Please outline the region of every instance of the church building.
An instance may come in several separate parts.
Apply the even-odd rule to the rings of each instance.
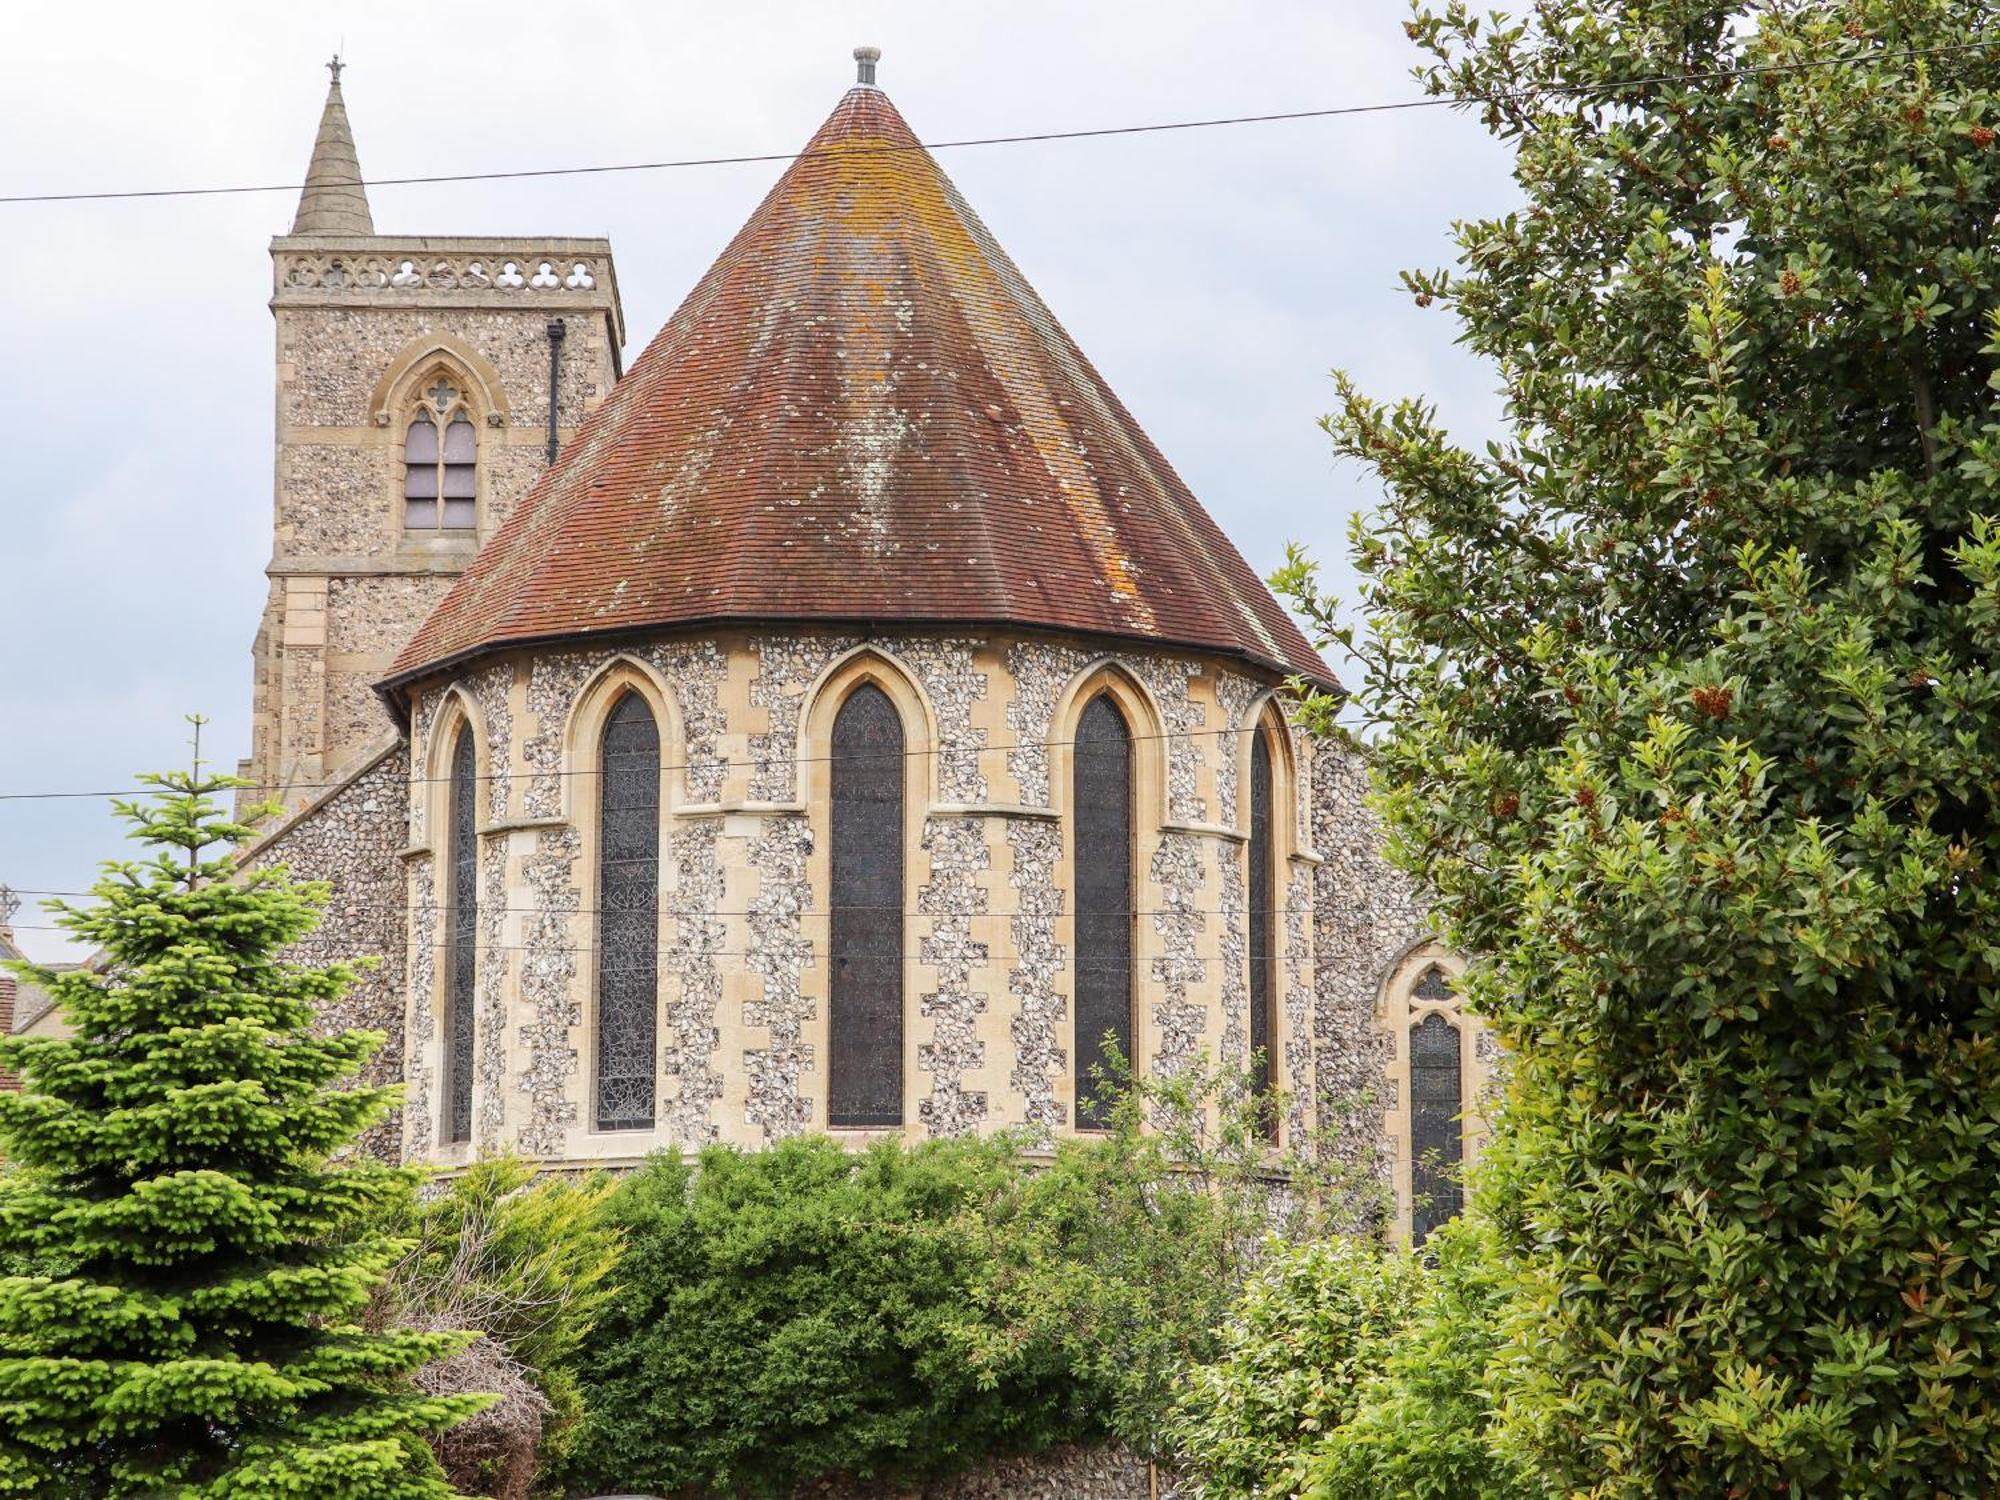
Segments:
[[[859,79],[629,369],[617,270],[605,239],[377,234],[336,70],[292,231],[272,241],[277,424],[271,589],[254,646],[254,739],[241,773],[285,804],[247,859],[333,883],[328,917],[304,957],[382,956],[330,1020],[389,1032],[377,1069],[407,1086],[401,1117],[373,1143],[387,1155],[448,1165],[506,1147],[554,1166],[632,1164],[653,1150],[825,1131],[852,1143],[1024,1126],[1088,1132],[1105,1118],[1094,1082],[1113,1047],[1145,1074],[1253,1062],[1280,1144],[1316,1139],[1380,1166],[1408,1233],[1456,1203],[1444,1167],[1472,1152],[1492,1046],[1451,992],[1458,961],[1430,942],[1406,883],[1382,861],[1357,754],[1313,739],[1287,718],[1288,681],[1338,688],[1330,670],[1088,360],[875,83],[876,54],[859,50]]]

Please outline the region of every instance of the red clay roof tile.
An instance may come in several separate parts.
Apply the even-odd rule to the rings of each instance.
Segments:
[[[852,89],[642,356],[400,654],[389,681],[409,680],[449,661],[511,643],[733,620],[1007,624],[1202,646],[1331,684],[1327,667],[1072,341],[879,90]]]

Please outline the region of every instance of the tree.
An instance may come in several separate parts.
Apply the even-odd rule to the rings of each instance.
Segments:
[[[0,1254],[49,1270],[0,1278],[0,1493],[49,1497],[317,1497],[321,1500],[421,1500],[450,1494],[421,1439],[478,1410],[485,1397],[430,1398],[408,1388],[408,1373],[463,1346],[461,1334],[363,1331],[356,1320],[399,1247],[368,1228],[410,1192],[411,1173],[365,1160],[329,1160],[394,1103],[391,1090],[346,1085],[382,1037],[366,1032],[316,1036],[312,1016],[351,982],[352,966],[300,967],[277,956],[312,928],[326,891],[265,870],[238,877],[226,852],[251,836],[210,799],[241,782],[202,773],[198,758],[192,771],[145,778],[158,793],[118,807],[152,858],[107,864],[89,907],[61,907],[61,924],[100,955],[90,968],[60,972],[17,966],[55,999],[74,1036],[0,1040],[0,1061],[23,1075],[24,1091],[0,1096],[0,1147],[14,1166],[0,1180]]]
[[[1987,0],[1541,1],[1531,23],[1479,18],[1456,0],[1411,22],[1431,91],[1461,96],[1514,151],[1521,210],[1458,228],[1462,270],[1408,276],[1415,299],[1454,311],[1465,343],[1498,366],[1513,431],[1482,455],[1455,447],[1422,403],[1381,406],[1346,383],[1329,431],[1384,483],[1384,507],[1354,531],[1371,639],[1357,638],[1393,857],[1417,875],[1456,944],[1479,957],[1470,990],[1515,1057],[1486,1187],[1514,1267],[1504,1417],[1574,1492],[1594,1495],[1979,1494],[2000,1485],[2000,1324],[1994,1291],[2000,1181],[2000,677],[2000,433],[1993,407],[2000,53]],[[1341,624],[1301,557],[1280,580],[1330,628]]]

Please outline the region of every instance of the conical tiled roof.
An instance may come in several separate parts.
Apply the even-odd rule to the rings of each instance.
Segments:
[[[340,62],[329,64],[333,74],[291,235],[373,236],[372,218],[339,83]]]
[[[702,623],[825,621],[1016,625],[1206,647],[1330,683],[1327,667],[1075,345],[880,91],[859,86],[846,97],[624,379],[440,604],[397,661],[391,683],[503,644]]]

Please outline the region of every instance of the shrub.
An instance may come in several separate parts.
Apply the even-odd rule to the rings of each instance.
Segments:
[[[430,1392],[495,1391],[502,1400],[433,1441],[449,1477],[462,1490],[519,1500],[530,1492],[538,1470],[560,1466],[582,1411],[575,1362],[612,1290],[608,1279],[623,1245],[604,1213],[613,1184],[602,1177],[534,1179],[534,1166],[513,1156],[480,1160],[408,1210],[394,1231],[410,1245],[369,1309],[371,1327],[469,1329],[480,1335],[473,1345],[417,1373],[418,1384]]]
[[[655,1158],[620,1184],[607,1209],[627,1243],[619,1287],[579,1361],[586,1406],[571,1462],[574,1477],[601,1487],[779,1495],[803,1481],[838,1472],[887,1481],[946,1473],[992,1453],[1034,1449],[1093,1431],[1095,1404],[1051,1348],[1018,1346],[1002,1370],[975,1368],[956,1335],[972,1287],[993,1250],[982,1207],[1008,1188],[1021,1171],[1017,1141],[959,1139],[906,1147],[892,1140],[855,1154],[824,1138],[797,1138],[754,1153],[711,1146],[692,1163],[674,1155]]]
[[[1501,1448],[1495,1429],[1492,1384],[1507,1283],[1490,1228],[1476,1218],[1461,1218],[1432,1234],[1420,1254],[1392,1257],[1419,1271],[1406,1323],[1369,1352],[1379,1364],[1362,1384],[1352,1408],[1305,1459],[1300,1493],[1312,1500],[1551,1500],[1556,1493],[1522,1460]]]
[[[1310,1463],[1329,1434],[1356,1414],[1364,1385],[1381,1369],[1391,1344],[1409,1321],[1424,1278],[1419,1260],[1352,1240],[1334,1239],[1276,1248],[1245,1286],[1221,1333],[1219,1357],[1191,1368],[1179,1383],[1170,1432],[1193,1491],[1204,1500],[1255,1500],[1300,1494]]]
[[[1168,1078],[1123,1078],[1104,1134],[1058,1141],[1045,1164],[999,1183],[1000,1191],[985,1207],[993,1245],[958,1333],[974,1361],[997,1373],[1022,1349],[1056,1349],[1075,1380],[1100,1403],[1105,1429],[1141,1454],[1161,1456],[1181,1372],[1216,1356],[1233,1302],[1273,1235],[1302,1237],[1372,1217],[1374,1182],[1301,1150],[1275,1155],[1266,1138],[1265,1121],[1283,1102],[1258,1099],[1240,1070],[1197,1065]]]

